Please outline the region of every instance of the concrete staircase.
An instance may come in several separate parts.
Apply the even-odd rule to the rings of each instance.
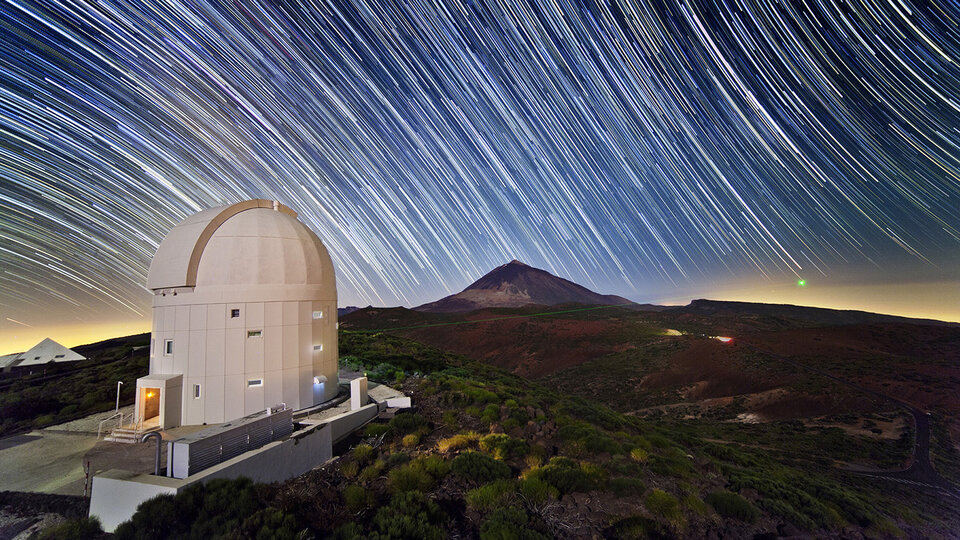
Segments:
[[[133,427],[116,427],[103,439],[106,441],[133,444],[139,443],[144,434],[160,430],[159,427],[137,429]]]

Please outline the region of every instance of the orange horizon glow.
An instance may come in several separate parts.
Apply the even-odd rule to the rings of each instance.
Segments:
[[[27,326],[12,328],[5,328],[0,331],[0,355],[12,354],[26,351],[44,339],[49,338],[69,348],[98,342],[109,339],[149,332],[151,328],[151,321],[141,320],[83,324],[55,324],[47,326]]]

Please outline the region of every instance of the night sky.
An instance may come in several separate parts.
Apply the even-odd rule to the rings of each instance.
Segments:
[[[295,209],[326,244],[337,268],[340,305],[416,305],[461,289],[489,269],[515,258],[596,289],[640,301],[681,302],[700,296],[824,305],[960,320],[960,6],[955,2],[866,1],[694,2],[441,1],[301,2],[24,2],[0,1],[0,353],[23,350],[47,334],[68,344],[150,328],[146,272],[158,243],[173,224],[200,209],[259,197],[279,200]]]

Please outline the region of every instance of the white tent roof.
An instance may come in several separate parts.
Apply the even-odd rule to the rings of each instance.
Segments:
[[[14,365],[20,366],[45,364],[51,361],[58,362],[65,362],[85,360],[86,358],[58,343],[49,338],[46,338],[26,352],[20,354],[22,361]]]
[[[22,359],[24,353],[15,353],[11,354],[0,356],[0,370],[12,364],[14,364],[17,360]]]

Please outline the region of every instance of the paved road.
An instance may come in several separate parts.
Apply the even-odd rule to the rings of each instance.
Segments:
[[[897,481],[935,490],[944,495],[960,499],[960,489],[942,477],[932,466],[929,455],[930,445],[930,418],[925,412],[901,400],[849,381],[818,368],[812,367],[784,356],[761,349],[740,340],[739,344],[785,363],[817,374],[833,380],[864,393],[872,395],[891,402],[908,410],[914,418],[916,429],[915,445],[911,465],[906,469],[899,471],[881,471],[860,473],[868,476]]]

